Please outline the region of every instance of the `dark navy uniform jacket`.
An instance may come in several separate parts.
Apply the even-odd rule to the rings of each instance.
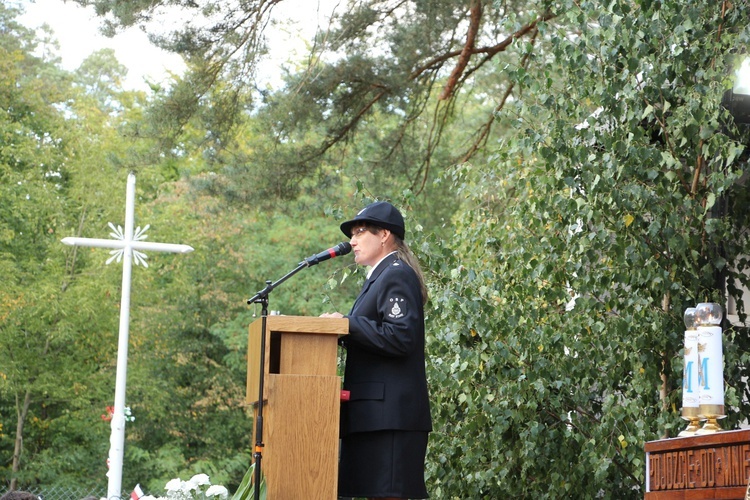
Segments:
[[[350,400],[342,403],[341,420],[342,437],[350,433],[389,430],[430,431],[432,427],[425,370],[425,353],[424,312],[419,281],[414,270],[398,258],[397,253],[392,253],[380,262],[364,285],[349,314],[349,334],[341,339],[347,351],[344,378],[344,389],[350,391]]]

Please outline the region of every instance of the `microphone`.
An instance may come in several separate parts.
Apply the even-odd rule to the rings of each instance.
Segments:
[[[300,266],[304,264],[308,267],[315,265],[321,262],[338,256],[345,255],[351,252],[352,248],[351,244],[348,242],[342,242],[335,246],[317,254],[311,256],[300,262]]]

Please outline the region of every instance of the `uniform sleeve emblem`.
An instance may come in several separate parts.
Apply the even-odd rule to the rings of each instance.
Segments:
[[[388,314],[389,318],[396,319],[403,317],[404,315],[402,308],[400,304],[404,302],[404,298],[389,298],[389,302],[393,304]]]

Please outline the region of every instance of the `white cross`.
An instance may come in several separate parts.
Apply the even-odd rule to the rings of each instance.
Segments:
[[[115,227],[111,222],[109,226],[114,230],[110,234],[114,239],[102,239],[67,237],[61,240],[65,244],[75,246],[84,246],[116,249],[109,252],[113,255],[105,263],[110,264],[114,259],[123,261],[122,294],[121,299],[114,409],[112,418],[109,457],[108,485],[107,500],[121,499],[123,455],[125,426],[125,398],[129,328],[131,274],[133,259],[147,268],[146,257],[140,250],[179,253],[188,253],[194,250],[189,245],[145,242],[148,225],[142,229],[139,227],[134,231],[135,177],[133,173],[129,173],[127,180],[125,228]]]

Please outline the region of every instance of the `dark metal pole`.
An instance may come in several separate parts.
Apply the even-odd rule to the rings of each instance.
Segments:
[[[254,451],[253,456],[255,461],[254,478],[254,500],[260,500],[261,469],[263,442],[263,409],[264,403],[263,399],[264,389],[265,351],[267,326],[268,304],[268,297],[266,295],[259,301],[262,305],[262,329],[260,347],[260,366],[258,406],[256,421],[256,431]]]

